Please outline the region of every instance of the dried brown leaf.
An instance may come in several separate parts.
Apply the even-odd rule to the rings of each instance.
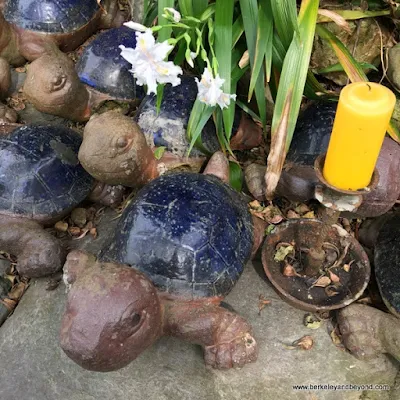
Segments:
[[[91,228],[90,230],[90,234],[92,235],[94,239],[96,239],[98,235],[97,229],[95,228]]]
[[[70,227],[69,226],[68,231],[72,236],[77,236],[81,234],[81,229],[78,227]]]
[[[287,213],[287,218],[290,219],[300,218],[300,215],[296,212],[293,210],[289,210]]]
[[[331,281],[334,283],[339,283],[340,281],[340,280],[339,276],[330,271],[329,272]]]
[[[344,30],[349,34],[351,34],[351,29],[349,24],[344,17],[331,10],[325,9],[319,9],[318,12],[319,16],[320,15],[328,18]]]
[[[289,264],[286,264],[283,269],[283,275],[287,277],[298,276],[298,274],[293,266]]]
[[[302,218],[315,219],[315,215],[314,211],[310,211],[306,213],[302,216]]]
[[[303,350],[309,350],[313,347],[314,343],[314,341],[312,337],[308,335],[306,335],[292,343],[292,346],[295,346]]]
[[[74,238],[74,240],[78,240],[81,239],[87,235],[87,233],[91,230],[87,229],[82,229],[81,232],[82,233],[78,236]]]
[[[58,221],[54,226],[55,229],[60,232],[67,232],[69,226],[67,222],[62,221]]]
[[[325,288],[324,290],[325,292],[328,297],[332,297],[338,295],[339,293],[334,286],[330,285],[326,287]]]
[[[331,279],[329,277],[325,276],[322,276],[317,279],[317,281],[311,286],[314,287],[320,287],[324,288],[331,284]]]
[[[260,294],[259,297],[258,310],[259,308],[258,315],[261,315],[261,311],[265,308],[265,306],[271,303],[271,301],[266,299],[265,298],[264,296]]]

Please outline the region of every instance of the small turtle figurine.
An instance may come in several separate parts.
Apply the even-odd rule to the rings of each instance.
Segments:
[[[26,97],[34,106],[39,111],[72,120],[83,122],[88,120],[96,108],[103,102],[107,100],[112,100],[133,103],[139,103],[144,95],[143,88],[137,85],[133,75],[129,72],[130,64],[120,56],[119,44],[126,44],[134,47],[136,43],[135,31],[124,26],[103,32],[86,47],[76,66],[68,56],[58,51],[50,52],[37,59],[29,65],[23,90]]]
[[[48,0],[44,1],[34,0],[3,0],[3,12],[0,16],[0,55],[14,65],[22,65],[27,60],[32,61],[51,49],[59,48],[66,52],[74,50],[99,29],[109,28],[113,26],[120,26],[125,18],[119,9],[117,0],[104,0],[100,6],[98,0]]]
[[[88,196],[95,180],[80,166],[77,154],[81,141],[79,134],[63,126],[52,126],[24,126],[16,129],[7,136],[0,136],[0,249],[18,256],[18,269],[21,274],[31,277],[38,277],[56,272],[62,268],[66,254],[58,240],[43,229],[41,225],[53,223],[69,212]]]
[[[339,327],[345,346],[358,358],[367,360],[377,357],[381,354],[386,353],[391,355],[400,361],[400,265],[400,215],[395,213],[385,221],[379,232],[374,249],[374,263],[376,280],[383,300],[388,309],[393,315],[384,312],[375,308],[364,305],[354,304],[340,311],[338,318]]]
[[[170,335],[204,346],[206,365],[218,368],[240,367],[257,359],[257,348],[250,326],[242,317],[220,306],[220,302],[231,290],[239,278],[253,250],[259,245],[262,230],[255,229],[246,204],[236,192],[218,178],[209,174],[216,170],[228,172],[228,161],[221,162],[222,154],[217,152],[210,161],[204,175],[193,173],[175,173],[162,176],[145,186],[125,210],[110,241],[104,248],[98,260],[93,256],[77,251],[71,252],[64,267],[64,281],[70,288],[61,330],[61,346],[69,357],[84,368],[99,371],[111,371],[125,366],[163,335]],[[212,165],[219,157],[219,163]]]
[[[94,177],[101,182],[113,185],[123,185],[133,187],[141,187],[166,171],[177,170],[185,170],[198,171],[204,163],[205,156],[181,157],[170,152],[165,152],[161,157],[157,158],[152,149],[147,143],[144,135],[139,126],[130,117],[123,115],[115,109],[101,114],[95,114],[85,126],[83,141],[79,151],[78,157],[83,167]]]
[[[314,198],[314,190],[318,180],[314,168],[314,161],[320,155],[326,153],[329,142],[338,103],[328,102],[312,102],[300,116],[298,120],[291,145],[286,158],[286,166],[283,171],[277,189],[277,194],[288,198],[294,201],[304,201]],[[400,179],[397,173],[400,167],[400,146],[387,136],[384,140],[376,166],[379,174],[379,182],[376,188],[364,197],[361,205],[356,211],[356,215],[364,217],[374,217],[384,214],[395,204],[400,192]],[[264,183],[265,166],[251,164],[245,171],[246,181],[251,194],[259,200],[263,200],[265,195]]]
[[[142,102],[135,116],[135,120],[142,130],[150,147],[156,147],[163,146],[169,152],[180,157],[186,156],[190,145],[186,132],[191,111],[195,102],[198,92],[197,85],[194,76],[182,75],[181,84],[175,87],[169,84],[164,87],[163,99],[158,113],[156,103],[158,98],[154,95],[147,95]],[[262,140],[262,129],[258,126],[244,113],[237,108],[235,114],[232,138],[230,143],[232,150],[242,150],[251,149],[260,145]],[[202,152],[194,148],[191,154],[198,157],[204,154],[212,154],[220,149],[214,123],[211,118],[206,124],[201,133]]]
[[[135,31],[125,26],[102,32],[84,49],[76,65],[76,70],[81,81],[87,85],[88,87],[119,100],[142,100],[144,96],[144,91],[143,87],[136,84],[136,80],[130,71],[132,65],[120,55],[121,51],[117,45],[124,45],[132,48],[136,48],[136,38]]]

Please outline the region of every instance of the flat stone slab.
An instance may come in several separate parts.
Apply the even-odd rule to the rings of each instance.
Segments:
[[[144,399],[171,400],[258,400],[262,399],[337,400],[375,399],[390,400],[400,399],[399,392],[377,391],[347,391],[309,390],[295,391],[292,385],[325,384],[386,384],[394,386],[398,365],[386,357],[368,363],[357,360],[349,354],[335,347],[331,341],[324,322],[318,330],[309,329],[302,325],[304,313],[283,302],[265,279],[260,262],[248,263],[242,277],[226,300],[238,312],[247,318],[254,328],[254,334],[259,346],[259,358],[257,362],[246,366],[241,370],[217,371],[208,369],[204,366],[201,348],[169,337],[163,338],[128,366],[118,371],[110,373],[97,373],[84,370],[72,362],[58,346],[58,335],[61,317],[66,300],[65,287],[62,283],[53,291],[46,290],[47,279],[33,281],[14,313],[0,329],[0,400],[140,400]],[[99,239],[88,238],[72,241],[73,247],[81,247],[96,253],[117,221],[111,221],[113,215],[108,213],[98,228]],[[305,335],[311,335],[316,343],[310,351],[287,349],[283,344],[289,344]],[[258,304],[260,295],[271,301],[258,315]]]

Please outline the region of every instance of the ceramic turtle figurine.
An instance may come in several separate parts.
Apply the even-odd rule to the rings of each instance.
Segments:
[[[300,116],[298,120],[291,145],[286,158],[286,163],[277,188],[277,194],[288,198],[294,201],[305,201],[314,198],[314,190],[318,180],[314,168],[314,161],[320,155],[326,153],[329,142],[338,103],[328,102],[315,102],[310,104]],[[375,217],[386,213],[395,203],[400,193],[400,179],[398,172],[400,165],[400,146],[388,137],[385,137],[376,166],[379,174],[379,181],[378,186],[363,198],[363,202],[356,212],[358,216],[367,217]],[[251,164],[245,171],[246,182],[252,195],[260,200],[264,199],[265,187],[264,182],[265,166]]]
[[[164,88],[163,99],[158,113],[156,103],[158,98],[154,95],[149,95],[144,98],[135,116],[135,120],[142,130],[150,147],[165,147],[167,151],[180,157],[184,157],[188,152],[190,143],[186,131],[191,111],[195,102],[198,92],[197,84],[194,76],[183,75],[179,86],[174,87],[168,83]],[[262,138],[262,129],[258,126],[244,113],[237,108],[235,114],[232,138],[230,143],[233,150],[245,150],[260,146]],[[194,157],[204,154],[212,154],[220,149],[214,123],[211,118],[202,130],[201,136],[202,148],[198,151],[195,147],[191,153]]]
[[[125,26],[102,32],[84,49],[76,65],[76,70],[81,81],[90,88],[110,96],[118,100],[124,100],[131,101],[136,99],[139,101],[143,99],[145,93],[143,87],[136,84],[136,80],[130,71],[132,65],[120,55],[121,51],[118,47],[118,45],[134,48],[136,47],[136,38],[135,31]]]
[[[67,55],[58,51],[49,52],[32,62],[27,69],[27,74],[23,89],[25,96],[34,106],[39,111],[76,121],[86,122],[101,103],[107,100],[113,100],[138,104],[144,95],[143,88],[137,85],[135,79],[129,71],[131,65],[119,55],[118,43],[124,43],[131,46],[135,46],[136,42],[135,30],[123,26],[102,33],[87,46],[76,66]]]
[[[383,300],[388,309],[393,315],[384,312],[378,309],[364,305],[356,304],[343,309],[338,316],[339,327],[345,345],[357,358],[369,360],[386,352],[400,361],[400,277],[399,269],[400,251],[400,216],[397,212],[385,219],[374,244],[374,257],[375,275],[379,290]]]
[[[0,17],[0,55],[15,65],[21,65],[27,60],[32,61],[51,49],[59,48],[66,52],[74,50],[97,30],[121,25],[124,20],[124,16],[119,9],[117,0],[105,0],[99,5],[97,0],[48,0],[44,1],[34,0],[3,0],[3,13]]]
[[[215,170],[208,165],[206,175],[191,173],[176,173],[162,176],[145,186],[125,210],[109,242],[100,253],[99,259],[79,251],[70,252],[64,267],[64,281],[70,288],[61,330],[61,346],[69,357],[84,368],[99,371],[108,371],[122,368],[163,335],[170,335],[204,346],[206,365],[218,368],[240,367],[257,359],[257,347],[249,325],[242,317],[220,306],[220,302],[231,290],[239,278],[254,249],[259,243],[263,230],[256,230],[246,204],[237,193],[216,176],[207,175]],[[227,162],[217,165],[217,170],[229,170]]]
[[[198,171],[204,163],[205,156],[181,157],[170,152],[165,152],[162,156],[157,158],[153,151],[156,150],[148,145],[145,137],[139,126],[130,117],[123,115],[117,111],[114,110],[94,115],[85,126],[83,141],[78,156],[83,167],[96,179],[111,185],[122,185],[139,188],[165,172],[175,170],[183,170]]]
[[[53,223],[73,209],[88,196],[92,189],[94,180],[80,165],[77,155],[81,140],[76,132],[61,126],[31,126],[19,127],[7,136],[0,136],[0,249],[18,256],[18,269],[21,274],[31,277],[39,277],[61,270],[66,254],[58,240],[42,228],[43,224]]]

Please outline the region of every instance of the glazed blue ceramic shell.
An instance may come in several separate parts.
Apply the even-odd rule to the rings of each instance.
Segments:
[[[38,126],[28,125],[15,130],[8,136],[0,137],[0,213],[22,216],[41,221],[49,220],[63,215],[76,206],[87,197],[93,186],[93,178],[83,169],[78,160],[77,156],[81,141],[79,134],[65,127],[53,125],[45,126]]]
[[[125,210],[110,241],[101,252],[100,257],[103,261],[113,261],[131,265],[146,274],[160,290],[186,298],[221,296],[228,294],[242,273],[245,263],[249,260],[253,241],[253,228],[251,216],[245,203],[238,193],[214,176],[180,172],[159,177],[143,188]]]
[[[5,0],[4,16],[7,21],[14,24],[19,27],[29,30],[51,33],[68,33],[80,28],[89,22],[99,10],[99,6],[96,0]]]
[[[156,100],[156,96],[150,94],[144,98],[136,114],[135,119],[141,128],[146,137],[149,144],[156,147],[163,146],[170,152],[179,156],[186,156],[190,143],[188,140],[186,131],[191,111],[197,96],[198,91],[196,82],[194,77],[185,75],[181,77],[181,85],[173,87],[170,83],[165,86],[159,114],[157,113]],[[220,149],[220,145],[218,141],[214,124],[211,118],[204,127],[201,135],[201,139],[204,149],[200,149],[205,153],[212,154]],[[232,135],[233,137],[239,127],[241,116],[241,112],[237,109],[235,116]],[[192,155],[198,155],[200,152],[193,151]]]
[[[308,106],[306,110],[299,116],[288,153],[286,159],[296,164],[313,166],[316,158],[320,155],[326,153],[328,146],[334,122],[337,106],[337,102],[314,102]]]
[[[101,92],[109,95],[121,100],[132,100],[137,99],[141,100],[144,96],[144,90],[142,86],[137,85],[135,79],[129,70],[132,68],[131,64],[120,56],[121,51],[118,46],[121,45],[132,48],[136,48],[136,40],[135,31],[129,28],[123,26],[121,27],[108,30],[98,35],[84,50],[76,65],[76,70],[81,81],[91,87]]]
[[[380,230],[374,250],[374,258],[375,274],[379,289],[383,299],[390,311],[399,317],[400,315],[400,252],[400,216],[395,214],[382,226]]]

